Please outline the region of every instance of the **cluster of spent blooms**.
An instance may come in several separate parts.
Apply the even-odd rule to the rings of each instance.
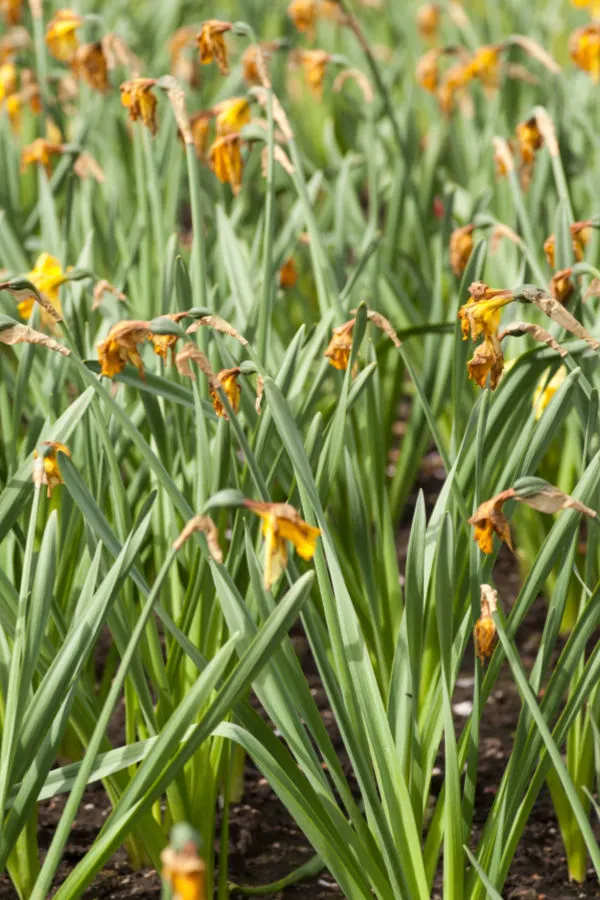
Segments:
[[[442,112],[449,114],[456,108],[457,102],[465,96],[465,89],[476,80],[487,90],[495,90],[499,84],[501,61],[501,53],[506,48],[504,44],[481,45],[472,55],[458,47],[432,48],[417,62],[416,78],[420,86],[437,97]],[[442,65],[443,61],[452,61],[444,70]]]
[[[483,343],[476,348],[473,358],[467,363],[469,375],[480,387],[484,387],[489,375],[491,389],[494,390],[498,384],[504,368],[504,360],[498,333],[502,308],[514,300],[512,291],[503,289],[492,289],[480,282],[476,282],[469,287],[470,295],[469,300],[459,311],[463,341],[470,337],[474,341],[483,336]]]

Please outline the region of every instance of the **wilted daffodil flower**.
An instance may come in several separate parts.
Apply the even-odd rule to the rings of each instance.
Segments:
[[[589,8],[590,15],[594,18],[600,18],[600,0],[571,0],[572,5],[578,8]]]
[[[498,594],[489,584],[482,584],[480,590],[480,617],[477,621],[474,628],[474,640],[477,657],[483,662],[491,657],[498,640],[496,625],[492,616],[497,610]]]
[[[227,419],[228,417],[227,412],[219,394],[219,389],[223,390],[234,412],[238,412],[240,403],[241,389],[237,379],[240,373],[239,367],[234,367],[229,369],[224,369],[217,373],[211,381],[209,391],[209,395],[214,409],[217,416]]]
[[[573,273],[572,267],[568,267],[564,269],[556,271],[552,277],[550,283],[550,292],[552,296],[561,303],[566,303],[575,290],[571,277]]]
[[[52,173],[52,158],[61,155],[64,151],[63,145],[39,137],[30,144],[23,148],[21,156],[21,172],[25,171],[29,165],[36,163],[42,166],[48,176]]]
[[[600,23],[594,22],[577,29],[571,34],[568,44],[570,57],[577,67],[588,73],[595,83],[600,82]]]
[[[474,247],[473,234],[474,228],[474,224],[468,224],[454,230],[451,234],[449,244],[449,251],[450,263],[452,270],[457,277],[461,276],[465,269]]]
[[[196,38],[199,50],[201,64],[208,64],[215,60],[222,75],[229,75],[228,53],[224,35],[232,29],[232,23],[220,20],[212,19],[204,22]]]
[[[437,37],[441,19],[441,6],[437,3],[425,3],[418,8],[416,18],[418,31],[422,38],[428,40],[433,40]]]
[[[268,591],[287,567],[287,541],[292,542],[298,554],[305,560],[312,559],[316,549],[316,541],[321,533],[319,529],[303,521],[296,509],[288,504],[246,500],[244,505],[263,519],[262,529],[265,542],[264,586]]]
[[[298,276],[296,265],[293,257],[289,257],[282,265],[279,271],[279,286],[284,290],[290,290],[296,285]]]
[[[19,23],[21,19],[23,3],[23,0],[0,0],[0,11],[7,25],[15,25]]]
[[[583,260],[585,247],[590,239],[592,233],[591,220],[584,220],[572,223],[570,227],[572,242],[573,253],[576,260],[579,261]],[[544,243],[543,248],[551,268],[555,268],[555,249],[556,239],[554,233],[548,237]]]
[[[295,57],[302,67],[307,83],[311,91],[318,97],[322,96],[324,78],[326,73],[327,66],[331,59],[331,55],[324,50],[316,49],[314,50],[307,50],[297,51]]]
[[[328,346],[325,351],[324,356],[329,359],[330,364],[335,368],[341,371],[347,370],[352,347],[353,335],[353,331],[356,320],[354,318],[338,327],[333,329],[333,334]]]
[[[481,504],[468,521],[474,528],[474,539],[478,544],[482,552],[486,554],[491,554],[493,550],[493,537],[494,533],[513,550],[509,523],[502,510],[503,505],[506,501],[514,496],[514,491],[509,489]]]
[[[418,84],[424,89],[431,93],[435,93],[438,87],[440,78],[439,63],[442,51],[434,47],[418,59],[416,69],[416,79]]]
[[[59,294],[59,287],[67,280],[67,276],[62,270],[58,259],[47,253],[41,253],[37,259],[33,269],[24,275],[24,279],[32,283],[37,289],[56,310],[58,317],[62,317],[62,309]],[[16,297],[19,301],[17,306],[19,314],[23,319],[30,319],[36,299],[33,295],[27,296],[26,288]],[[43,325],[51,325],[53,320],[47,311],[42,308],[41,313],[41,321]]]
[[[262,85],[264,80],[261,71],[261,55],[262,57],[262,63],[265,67],[270,57],[268,46],[251,44],[247,47],[242,56],[241,60],[243,77],[245,82],[248,86],[255,86]]]
[[[161,853],[163,883],[171,889],[173,900],[206,900],[206,866],[199,854],[200,837],[187,823],[179,823],[172,828],[169,845]]]
[[[201,160],[205,160],[209,144],[210,123],[213,116],[211,111],[206,111],[202,110],[190,116],[189,122],[196,154],[197,158]]]
[[[51,54],[58,60],[69,63],[79,44],[76,32],[83,24],[84,19],[71,9],[63,9],[57,11],[54,17],[48,24],[46,30],[46,43]]]
[[[210,165],[219,181],[230,184],[234,195],[238,194],[241,188],[243,172],[243,162],[241,152],[241,142],[239,134],[231,134],[217,139],[210,148],[209,155]]]
[[[97,345],[98,357],[101,364],[101,374],[112,378],[123,370],[129,361],[134,365],[143,379],[144,375],[143,363],[137,347],[150,338],[147,321],[131,320],[126,320],[117,323],[111,327],[106,338]]]
[[[156,84],[156,79],[146,78],[135,78],[121,84],[120,88],[122,105],[128,109],[131,121],[136,121],[141,118],[144,125],[155,135],[158,127],[156,115],[157,100],[151,90]]]
[[[288,15],[293,22],[297,30],[310,36],[314,36],[316,26],[318,19],[327,19],[343,23],[345,17],[343,12],[336,0],[292,0],[288,7]]]
[[[0,102],[4,100],[7,97],[15,93],[17,89],[17,70],[15,64],[8,62],[0,65]]]
[[[474,282],[469,288],[471,296],[468,301],[459,311],[463,341],[470,336],[474,342],[482,335],[485,341],[475,350],[473,358],[467,363],[469,377],[483,388],[489,374],[491,387],[493,391],[498,383],[503,370],[504,361],[497,332],[499,327],[502,307],[513,301],[513,292],[509,290],[493,289],[481,282]]]
[[[561,366],[548,382],[547,376],[543,375],[536,387],[533,396],[532,404],[535,410],[535,417],[538,421],[542,416],[544,411],[567,377],[567,371],[565,367]]]
[[[500,65],[500,57],[501,45],[484,45],[477,49],[472,59],[469,64],[469,71],[472,76],[478,78],[485,87],[492,88],[496,88],[498,85]]]
[[[239,132],[241,128],[249,123],[251,117],[249,101],[243,97],[235,97],[221,102],[214,106],[212,111],[216,116],[216,122],[217,136],[222,137]]]
[[[41,459],[43,463],[43,471],[40,483],[47,485],[47,496],[50,498],[55,487],[63,482],[62,476],[58,462],[57,455],[59,451],[63,453],[70,458],[71,453],[67,446],[59,442],[47,441],[40,444],[40,452],[36,449],[34,452],[34,459]]]
[[[108,62],[102,42],[84,44],[78,47],[71,60],[71,67],[75,77],[86,82],[93,89],[103,93],[111,87],[108,76]]]

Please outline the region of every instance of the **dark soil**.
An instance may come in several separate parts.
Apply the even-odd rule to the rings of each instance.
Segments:
[[[245,802],[231,809],[229,876],[234,883],[253,885],[272,883],[312,858],[313,850],[255,767],[248,761],[245,771]],[[599,887],[591,867],[585,884],[577,885],[568,882],[564,851],[549,794],[545,789],[538,799],[516,855],[503,894],[504,898],[522,898],[526,900],[565,900],[600,897]],[[510,755],[513,732],[522,705],[509,673],[505,667],[485,710],[481,725],[480,754],[474,828],[476,832],[483,824]],[[119,900],[132,897],[141,900],[160,898],[160,881],[153,870],[131,871],[124,851],[119,851],[84,895],[84,900]],[[100,784],[87,791],[76,821],[58,879],[58,884],[90,847],[109,810],[107,798]],[[296,900],[322,900],[341,897],[341,893],[327,873],[323,872],[320,876],[268,896]],[[524,663],[528,668],[533,662],[542,630],[545,612],[544,602],[540,599],[531,610],[520,632],[518,643]],[[298,635],[297,646],[325,723],[342,757],[343,752],[325,696],[302,637]],[[516,596],[520,582],[513,557],[503,549],[494,575],[503,598]],[[48,847],[64,804],[63,797],[41,804],[39,840],[42,852]],[[468,662],[453,699],[457,727],[468,713],[472,695],[472,667]],[[6,876],[0,876],[0,899],[17,897]],[[441,878],[435,883],[433,898],[441,898]],[[437,791],[442,785],[441,770],[431,787]],[[405,535],[400,535],[399,548],[402,553]]]

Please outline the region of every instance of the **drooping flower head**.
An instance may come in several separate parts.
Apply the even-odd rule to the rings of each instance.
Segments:
[[[319,529],[303,521],[296,509],[288,504],[246,500],[244,505],[263,519],[262,529],[265,540],[265,552],[264,585],[267,590],[275,583],[287,566],[287,540],[293,544],[299,556],[306,560],[311,559],[315,552],[317,539],[321,533]]]
[[[474,528],[474,539],[478,544],[482,552],[486,554],[491,554],[493,550],[493,537],[494,533],[513,550],[509,523],[502,510],[503,505],[506,501],[514,496],[514,491],[509,489],[482,503],[468,521]]]
[[[83,24],[83,18],[70,9],[63,9],[58,11],[54,17],[48,24],[46,30],[46,43],[51,54],[58,60],[64,62],[69,62],[79,45],[78,38],[76,32]]]
[[[264,79],[262,70],[263,66],[266,66],[270,57],[269,45],[260,45],[252,44],[247,47],[242,56],[241,60],[243,77],[245,82],[248,86],[256,86],[263,85]]]
[[[226,409],[219,394],[219,388],[223,390],[234,412],[237,414],[240,403],[241,389],[237,379],[240,373],[239,367],[235,367],[222,370],[215,375],[211,382],[209,390],[209,395],[215,411],[216,415],[227,419],[228,417]]]
[[[143,362],[138,350],[138,345],[143,343],[151,337],[148,328],[148,322],[135,320],[124,320],[112,326],[106,338],[97,345],[98,357],[101,364],[101,374],[112,378],[123,370],[128,362],[132,363],[137,369],[141,377],[144,378],[144,371]]]
[[[21,21],[23,2],[23,0],[0,0],[0,11],[7,25],[16,25]]]
[[[140,119],[147,128],[155,135],[158,127],[156,115],[157,100],[151,90],[156,84],[156,79],[146,78],[135,78],[121,84],[120,88],[122,105],[127,108],[132,122]]]
[[[42,166],[49,177],[52,171],[52,158],[61,154],[65,151],[62,145],[42,138],[38,138],[29,145],[23,148],[21,156],[21,172],[25,171],[30,164],[38,164]]]
[[[204,21],[196,38],[199,50],[201,64],[208,64],[215,61],[222,75],[229,75],[228,51],[224,36],[232,27],[232,23],[214,19]]]
[[[63,478],[60,469],[56,453],[61,452],[70,458],[71,453],[67,446],[59,442],[49,441],[44,441],[40,446],[42,452],[34,451],[34,459],[42,459],[43,463],[43,475],[40,483],[47,485],[47,496],[50,498],[55,487],[63,482]]]
[[[440,79],[439,62],[442,51],[437,48],[433,48],[418,59],[416,69],[416,79],[418,84],[424,89],[431,93],[435,93],[439,85]]]
[[[306,81],[310,89],[315,96],[321,97],[323,90],[323,84],[328,64],[331,59],[331,55],[324,50],[316,49],[314,50],[304,50],[296,52],[296,58],[302,67]]]
[[[240,131],[242,127],[249,123],[251,118],[250,105],[248,99],[244,97],[235,97],[222,101],[215,106],[212,111],[216,116],[216,121],[217,137],[227,136]]]
[[[234,195],[238,194],[241,188],[243,172],[243,162],[241,152],[241,142],[239,134],[231,134],[226,136],[217,138],[210,149],[209,156],[210,165],[219,181],[230,184]]]
[[[441,6],[437,3],[426,3],[417,8],[417,26],[420,36],[426,40],[433,40],[437,38],[441,20]]]
[[[469,71],[472,77],[477,77],[483,86],[489,88],[494,88],[498,87],[500,67],[500,45],[484,45],[477,49],[469,64]]]
[[[586,245],[591,238],[592,230],[590,220],[584,220],[572,223],[570,228],[572,239],[572,247],[574,256],[577,262],[583,260]],[[554,233],[545,240],[543,247],[550,266],[554,269],[555,265],[555,251],[556,239]]]
[[[108,75],[108,61],[101,41],[94,43],[84,44],[78,47],[71,60],[71,67],[75,77],[86,82],[91,88],[100,92],[106,92],[110,87]]]
[[[290,290],[296,285],[298,276],[296,265],[293,257],[289,257],[282,265],[279,271],[279,286],[284,290]]]
[[[33,269],[24,275],[24,279],[32,283],[57,312],[58,316],[62,318],[62,308],[59,295],[59,288],[67,279],[67,275],[62,271],[59,259],[45,252],[38,256]],[[31,316],[36,299],[34,296],[26,296],[26,291],[23,291],[24,296],[19,298],[17,309],[21,318],[28,320]],[[40,318],[43,325],[53,324],[53,320],[46,310],[42,308]]]
[[[461,276],[465,269],[474,247],[473,235],[474,225],[468,224],[454,230],[450,235],[449,250],[450,263],[452,270],[457,277]]]
[[[15,93],[17,89],[17,70],[15,65],[9,61],[0,65],[0,103],[7,97]]]
[[[550,281],[550,293],[555,299],[564,304],[569,300],[575,289],[571,276],[573,275],[573,267],[569,267],[555,272]]]
[[[574,30],[569,39],[568,45],[570,57],[577,67],[588,73],[595,83],[600,82],[600,23],[593,22],[585,26]]]
[[[476,654],[482,663],[491,657],[498,640],[498,635],[493,615],[497,610],[497,592],[490,585],[481,584],[480,617],[474,626],[474,639]]]
[[[538,421],[542,416],[544,411],[567,377],[567,369],[561,365],[549,381],[544,374],[536,386],[533,396],[532,404],[535,410],[535,417]]]
[[[470,294],[468,302],[460,308],[458,315],[461,320],[461,328],[464,341],[470,336],[475,341],[479,336],[490,337],[496,334],[500,323],[501,309],[513,300],[513,292],[505,289],[493,289],[482,282],[473,282],[469,288]]]
[[[353,338],[353,331],[356,320],[354,318],[343,324],[333,329],[333,334],[329,344],[325,351],[324,356],[329,359],[330,365],[343,372],[347,369],[351,353]]]
[[[210,124],[214,114],[210,111],[201,110],[190,117],[190,126],[196,154],[197,158],[204,161],[206,157],[209,144],[209,140]]]

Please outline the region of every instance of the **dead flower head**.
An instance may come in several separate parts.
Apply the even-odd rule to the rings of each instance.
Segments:
[[[319,19],[327,19],[341,23],[345,21],[345,16],[339,4],[334,0],[292,0],[288,7],[288,15],[298,31],[308,34],[311,38],[314,37],[316,26]]]
[[[241,60],[243,77],[245,82],[248,86],[259,86],[264,84],[265,71],[270,55],[268,47],[261,45],[252,44],[247,47],[242,56]]]
[[[210,126],[213,115],[211,111],[206,111],[202,110],[192,115],[189,122],[195,150],[197,158],[204,161],[206,156],[209,145],[210,131]]]
[[[292,542],[299,556],[306,560],[311,559],[315,552],[317,539],[321,533],[320,529],[310,525],[303,521],[296,509],[288,504],[246,500],[244,505],[263,519],[262,529],[265,540],[264,585],[268,591],[286,568],[288,559],[287,541]]]
[[[196,848],[184,847],[179,850],[171,846],[165,848],[161,853],[163,883],[167,884],[172,892],[168,895],[177,900],[206,900],[206,865],[197,852]]]
[[[52,173],[52,158],[63,154],[64,150],[63,145],[41,138],[37,138],[30,144],[23,148],[21,155],[21,172],[25,171],[28,166],[35,163],[41,165],[48,176]]]
[[[353,331],[356,319],[354,318],[344,324],[333,329],[333,334],[328,346],[325,351],[324,356],[329,359],[330,364],[335,368],[341,371],[345,371],[348,366],[352,347],[353,335]]]
[[[474,247],[473,235],[474,227],[471,223],[454,230],[450,235],[449,250],[450,263],[452,270],[457,277],[461,276],[465,269]]]
[[[577,67],[588,73],[595,83],[600,82],[600,23],[592,22],[585,26],[575,29],[569,39],[568,46],[570,57]]]
[[[564,269],[556,271],[552,277],[550,283],[550,292],[555,299],[564,304],[569,300],[575,289],[571,277],[573,273],[572,266]]]
[[[585,247],[591,237],[592,231],[591,224],[589,220],[573,222],[570,227],[573,253],[576,261],[582,261],[584,257]],[[556,239],[554,233],[548,237],[544,243],[543,248],[550,265],[554,270],[555,264],[555,249]]]
[[[211,147],[209,153],[209,159],[210,165],[219,181],[230,184],[234,195],[238,194],[241,188],[243,172],[243,163],[241,151],[241,142],[239,134],[232,134],[222,137],[218,137]]]
[[[241,389],[237,379],[240,373],[239,367],[233,367],[233,368],[221,370],[211,379],[209,391],[209,395],[214,409],[217,416],[228,419],[227,411],[219,393],[220,388],[225,394],[229,403],[236,414],[239,410]]]
[[[11,62],[5,62],[0,67],[0,103],[8,97],[16,92],[17,88],[17,67]]]
[[[224,36],[232,27],[232,23],[215,19],[204,21],[196,38],[199,50],[201,64],[208,64],[215,61],[222,75],[229,75],[228,52]]]
[[[23,2],[23,0],[0,0],[0,11],[7,25],[16,25],[21,21]]]
[[[470,296],[468,302],[461,307],[458,314],[461,321],[461,328],[464,341],[470,336],[475,341],[480,336],[489,337],[497,332],[500,322],[502,308],[513,300],[513,292],[505,289],[493,289],[482,282],[474,282],[469,287]]]
[[[538,126],[537,116],[533,116],[529,119],[516,125],[516,144],[519,152],[521,163],[520,170],[521,184],[524,189],[528,187],[531,180],[536,153],[544,145],[544,138]]]
[[[496,88],[499,82],[500,64],[500,57],[501,45],[484,45],[477,49],[468,66],[470,76],[478,79],[484,87],[491,88]]]
[[[51,54],[58,60],[69,63],[79,44],[76,32],[83,24],[83,18],[70,9],[63,9],[57,11],[54,17],[48,24],[46,30],[46,43]]]
[[[297,51],[295,57],[302,67],[307,84],[313,94],[317,97],[321,97],[323,90],[323,85],[327,67],[331,59],[331,55],[324,50],[316,49],[314,50],[307,50]]]
[[[491,554],[493,550],[493,537],[494,533],[513,550],[509,524],[502,510],[503,504],[515,495],[513,489],[508,489],[481,504],[468,521],[474,528],[474,539],[478,544],[482,553]]]
[[[71,453],[67,446],[59,442],[47,441],[40,444],[40,452],[36,449],[34,452],[34,460],[40,459],[43,465],[43,470],[40,483],[47,486],[47,496],[50,498],[54,489],[57,485],[62,484],[63,480],[56,453],[61,452],[70,458]]]
[[[441,6],[437,3],[426,3],[418,7],[416,18],[418,31],[421,37],[426,40],[434,40],[437,38],[441,19]]]
[[[535,410],[535,417],[538,421],[542,416],[544,411],[559,389],[567,376],[567,371],[564,365],[560,367],[548,382],[547,376],[543,375],[536,387],[533,396],[532,404]]]
[[[498,635],[493,615],[497,610],[498,594],[489,584],[481,584],[480,617],[474,626],[474,641],[477,657],[483,662],[491,657],[498,640]]]
[[[123,370],[128,362],[133,364],[143,379],[144,371],[143,362],[138,350],[138,345],[143,343],[150,338],[147,321],[131,320],[124,320],[112,326],[106,338],[97,345],[98,355],[101,366],[101,374],[112,378]]]
[[[440,80],[439,62],[442,51],[436,48],[430,50],[418,59],[416,69],[416,79],[418,84],[424,89],[431,93],[435,93],[438,88]]]
[[[157,100],[151,90],[156,84],[156,79],[146,78],[135,78],[121,84],[120,88],[122,105],[128,109],[131,121],[141,120],[154,136],[158,128],[156,114]]]
[[[111,88],[108,76],[108,61],[101,41],[94,43],[83,44],[77,48],[71,59],[71,67],[74,75],[77,79],[85,81],[91,88],[100,92],[105,92]]]

